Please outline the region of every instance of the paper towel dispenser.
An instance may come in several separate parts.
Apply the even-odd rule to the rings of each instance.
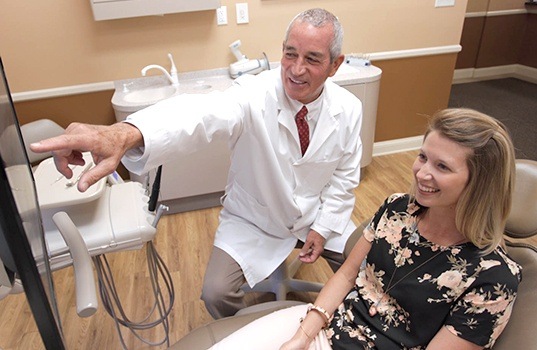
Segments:
[[[190,12],[216,9],[220,6],[221,0],[90,0],[95,21],[135,17],[154,15],[159,15],[183,12]]]

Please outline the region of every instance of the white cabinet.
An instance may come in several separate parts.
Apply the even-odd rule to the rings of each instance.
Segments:
[[[95,20],[105,20],[153,15],[160,15],[173,13],[209,10],[217,9],[220,6],[221,0],[90,0]]]

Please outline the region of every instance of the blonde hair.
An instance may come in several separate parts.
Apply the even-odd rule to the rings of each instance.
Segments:
[[[503,243],[503,235],[506,221],[510,211],[515,178],[515,153],[511,138],[505,126],[499,121],[485,114],[471,109],[459,108],[439,110],[432,117],[423,140],[433,131],[458,144],[472,150],[467,157],[467,164],[469,171],[469,177],[468,182],[458,201],[456,211],[456,227],[471,242],[486,253],[491,252]],[[415,195],[415,183],[410,194]]]

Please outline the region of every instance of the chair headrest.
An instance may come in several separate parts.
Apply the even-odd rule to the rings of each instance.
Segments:
[[[30,150],[29,146],[31,143],[40,141],[49,138],[62,135],[66,130],[53,121],[49,119],[40,119],[20,126],[26,150],[31,164],[45,159],[52,156],[51,152],[41,153],[35,153]]]
[[[510,215],[507,221],[505,231],[506,235],[516,238],[526,238],[537,234],[537,161],[522,159],[516,160],[516,181],[513,196],[513,201]]]

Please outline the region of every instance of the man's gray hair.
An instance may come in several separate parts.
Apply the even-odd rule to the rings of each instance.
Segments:
[[[315,8],[307,10],[296,15],[287,28],[284,41],[285,44],[288,39],[290,31],[296,21],[306,22],[317,28],[327,25],[332,25],[333,31],[333,36],[329,50],[330,52],[330,58],[331,62],[334,62],[336,58],[340,56],[342,51],[343,33],[343,29],[337,17],[328,11],[320,8]]]

